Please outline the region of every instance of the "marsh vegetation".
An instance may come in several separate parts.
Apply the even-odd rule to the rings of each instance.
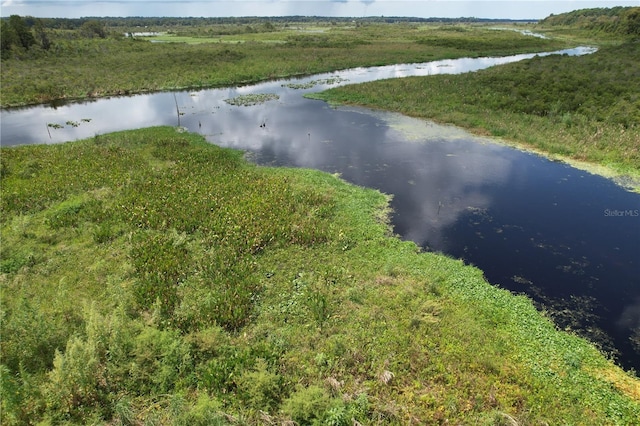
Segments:
[[[395,238],[389,226],[389,198],[377,191],[351,186],[335,176],[313,170],[257,167],[242,160],[242,153],[208,144],[202,137],[169,126],[101,135],[67,144],[2,148],[0,159],[0,259],[2,423],[7,424],[304,424],[632,424],[640,417],[638,377],[623,371],[585,339],[560,331],[528,299],[490,285],[479,270],[443,255],[421,252],[415,244]],[[56,20],[40,22],[33,42],[3,44],[2,106],[186,87],[211,87],[357,66],[556,49],[573,42],[530,37],[481,27],[419,23],[301,23],[294,28],[278,21],[260,25],[208,23],[205,30],[175,30],[175,36],[211,39],[202,44],[155,43],[112,33],[131,32],[106,21],[70,23],[72,29],[53,26]],[[638,41],[609,40],[593,58],[546,58],[463,76],[436,76],[375,83],[331,91],[321,96],[452,122],[512,140],[523,140],[549,150],[637,172],[638,156]],[[582,89],[586,72],[591,73],[604,92]],[[46,127],[85,125],[83,120],[50,124]],[[536,78],[542,73],[550,82],[543,91]]]
[[[493,287],[484,280],[482,272],[443,255],[420,253],[416,246],[391,236],[386,220],[387,197],[375,191],[350,186],[333,176],[315,171],[256,167],[243,162],[241,153],[210,145],[200,137],[167,127],[111,134],[61,145],[2,149],[2,348],[3,423],[20,424],[27,422],[149,424],[258,424],[289,421],[305,424],[349,425],[353,422],[391,424],[452,422],[494,424],[508,418],[520,423],[629,424],[640,415],[636,379],[628,376],[585,340],[559,331],[534,308],[530,300]]]
[[[557,49],[568,46],[566,41],[545,40],[509,32],[492,30],[482,26],[405,22],[389,24],[374,22],[353,23],[289,22],[253,25],[250,32],[242,24],[236,33],[228,29],[234,25],[225,24],[224,31],[216,23],[204,28],[169,27],[174,43],[151,43],[152,37],[125,37],[135,30],[127,27],[107,27],[108,21],[82,25],[76,29],[49,28],[41,21],[40,26],[48,41],[47,48],[35,41],[26,48],[18,42],[3,46],[2,107],[38,103],[64,99],[80,99],[182,88],[220,87],[296,75],[305,75],[361,66],[424,62],[431,60],[469,56],[501,55]],[[37,21],[25,20],[20,29],[31,35]],[[8,31],[9,23],[1,20],[3,31]],[[55,20],[47,25],[54,26]]]
[[[234,98],[226,99],[225,98],[225,102],[231,105],[238,106],[248,106],[260,104],[270,101],[279,99],[279,95],[272,93],[260,93],[258,94],[241,95]]]
[[[334,88],[313,96],[331,102],[361,105],[400,112],[409,115],[457,125],[484,135],[494,136],[538,150],[544,153],[608,166],[618,173],[640,178],[640,87],[640,43],[634,39],[620,41],[616,44],[603,46],[594,54],[574,57],[552,56],[541,57],[463,75],[439,75],[386,80]]]

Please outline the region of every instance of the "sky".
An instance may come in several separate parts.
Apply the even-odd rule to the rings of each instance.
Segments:
[[[294,15],[311,16],[360,17],[369,16],[436,17],[452,18],[467,17],[505,19],[542,19],[550,15],[586,8],[625,6],[640,6],[640,0],[627,1],[609,0],[586,1],[578,0],[425,0],[228,0],[186,0],[182,1],[176,0],[0,0],[0,16],[6,17],[15,14],[23,16],[76,18],[91,16],[119,16],[225,17],[252,16],[290,16]]]

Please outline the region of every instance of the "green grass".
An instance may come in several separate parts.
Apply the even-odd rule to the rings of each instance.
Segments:
[[[48,102],[60,99],[80,99],[182,88],[221,87],[260,81],[273,78],[318,73],[354,67],[416,62],[467,56],[496,55],[552,50],[568,46],[565,41],[545,40],[524,36],[508,31],[497,31],[478,26],[451,26],[395,24],[369,24],[360,26],[328,25],[319,33],[311,27],[283,28],[273,31],[220,35],[206,30],[162,36],[162,40],[183,41],[179,43],[152,43],[144,37],[134,40],[122,38],[94,39],[77,38],[76,34],[58,30],[50,35],[52,46],[47,52],[35,47],[26,52],[14,48],[3,61],[0,82],[2,86],[1,107]]]
[[[312,96],[332,102],[363,105],[453,124],[467,128],[481,134],[493,136],[554,156],[606,166],[617,174],[631,176],[631,182],[640,180],[640,73],[640,44],[636,41],[619,42],[615,45],[602,46],[595,54],[576,57],[550,56],[492,68],[473,73],[453,76],[441,75],[380,81],[331,89]]]
[[[621,371],[584,339],[559,331],[535,309],[530,300],[489,285],[479,270],[439,254],[421,253],[415,245],[392,236],[387,222],[388,197],[375,191],[349,185],[334,176],[311,170],[262,168],[243,162],[241,153],[207,144],[201,137],[166,127],[116,133],[61,145],[4,148],[1,152],[1,346],[2,423],[117,424],[257,424],[292,421],[302,424],[351,425],[354,419],[363,424],[451,423],[460,424],[632,424],[640,415],[639,380]]]

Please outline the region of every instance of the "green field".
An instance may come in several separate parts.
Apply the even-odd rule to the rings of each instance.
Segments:
[[[50,46],[47,51],[35,45],[27,50],[15,45],[4,51],[0,79],[2,87],[1,107],[47,102],[63,99],[80,99],[172,89],[232,86],[274,78],[325,72],[353,67],[422,62],[439,59],[469,56],[504,55],[515,53],[553,50],[567,46],[569,42],[528,37],[509,31],[496,31],[485,26],[455,25],[383,24],[374,23],[363,25],[304,25],[271,27],[257,26],[255,31],[223,31],[215,26],[170,33],[155,37],[124,38],[124,30],[110,37],[84,37],[76,30],[51,30],[49,34]]]
[[[81,142],[2,149],[1,246],[2,354],[2,424],[265,424],[289,422],[324,425],[435,423],[474,424],[632,424],[640,415],[639,381],[623,372],[584,339],[559,331],[525,298],[491,286],[479,270],[442,255],[420,252],[416,246],[389,235],[386,195],[349,185],[336,177],[316,171],[256,167],[241,160],[242,153],[212,146],[199,136],[165,127],[102,135]]]

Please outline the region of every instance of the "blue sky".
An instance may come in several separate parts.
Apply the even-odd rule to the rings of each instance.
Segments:
[[[350,17],[373,16],[446,17],[452,18],[463,17],[525,19],[541,19],[551,14],[556,14],[583,8],[624,6],[640,6],[640,0],[626,1],[610,0],[588,1],[572,0],[546,1],[516,0],[507,1],[473,0],[263,0],[194,0],[179,1],[171,0],[1,0],[0,16],[8,16],[14,14],[41,17],[63,17],[74,18],[88,16],[191,16],[202,17],[251,16],[285,16],[296,15],[319,16],[343,16]]]

